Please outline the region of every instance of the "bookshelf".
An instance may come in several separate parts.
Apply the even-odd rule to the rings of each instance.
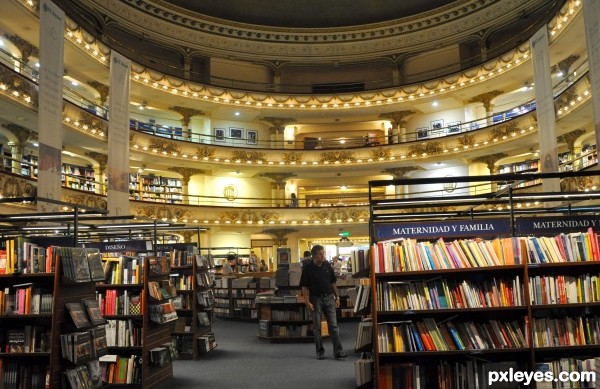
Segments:
[[[132,387],[153,388],[173,376],[172,359],[177,355],[171,337],[171,321],[178,319],[172,300],[176,297],[175,288],[170,279],[170,258],[155,255],[150,241],[124,241],[117,243],[85,243],[86,247],[99,249],[104,262],[105,282],[96,284],[96,297],[107,324],[107,336],[109,355],[102,357],[106,364],[117,364],[124,358],[129,358],[133,355],[137,356],[136,363],[141,365],[141,373],[137,384],[131,383]]]
[[[274,277],[273,279],[274,272],[256,272],[252,273],[233,273],[222,276],[215,280],[214,295],[215,302],[213,309],[214,315],[225,318],[255,321],[258,319],[258,308],[256,304],[256,298],[259,293],[270,291],[275,288]]]
[[[64,163],[61,170],[62,176],[62,185],[67,188],[91,192],[96,192],[95,173],[94,169],[90,166],[83,166]]]
[[[52,339],[59,331],[60,321],[57,315],[57,309],[52,297],[58,290],[59,281],[55,275],[55,267],[49,267],[40,272],[15,272],[17,265],[9,265],[8,269],[4,268],[0,269],[0,320],[2,324],[0,331],[0,358],[3,368],[3,373],[0,382],[4,387],[23,385],[34,388],[43,388],[46,381],[52,382],[60,380],[61,361],[58,357],[60,350],[53,347]],[[0,255],[6,258],[7,246],[7,240],[3,240]],[[17,251],[13,247],[12,253],[15,257]],[[57,293],[55,298],[59,299],[63,297]]]
[[[312,319],[310,313],[303,301],[297,301],[296,296],[279,297],[271,296],[267,299],[262,299],[257,302],[259,309],[259,318],[258,316],[259,328],[258,339],[274,343],[308,343],[313,342],[312,327]],[[323,332],[323,336],[326,336],[326,332]]]
[[[129,185],[130,199],[136,200],[158,202],[177,204],[183,203],[183,192],[182,181],[178,178],[149,175],[143,175],[139,173],[130,173]]]
[[[375,340],[373,346],[374,374],[378,387],[393,385],[421,388],[490,386],[487,372],[512,370],[552,372],[592,370],[600,349],[595,332],[600,305],[595,285],[600,267],[599,243],[597,233],[587,227],[596,224],[597,216],[577,213],[577,202],[570,203],[569,213],[557,199],[561,194],[544,193],[545,199],[557,200],[549,206],[540,205],[540,212],[519,212],[517,207],[503,214],[477,211],[478,198],[456,195],[454,215],[427,218],[432,198],[386,199],[371,198],[371,229],[372,245],[370,250],[372,297],[372,317]],[[553,173],[527,176],[514,174],[502,177],[509,198],[512,190],[524,181],[551,178],[565,178],[571,176]],[[414,185],[439,184],[438,180],[395,180],[391,181],[372,181],[369,185]],[[457,180],[463,185],[495,180],[490,177],[462,177]],[[581,176],[597,174],[580,172]]]
[[[212,307],[214,300],[213,288],[214,282],[214,261],[210,255],[199,254],[199,250],[195,245],[181,244],[168,245],[171,267],[170,277],[176,287],[178,297],[173,301],[179,318],[172,323],[171,334],[180,359],[196,359],[216,347],[215,335],[212,331],[213,316]],[[157,251],[166,245],[158,245]]]

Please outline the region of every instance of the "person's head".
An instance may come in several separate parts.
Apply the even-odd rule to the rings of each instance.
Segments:
[[[303,254],[303,257],[306,258],[310,258],[311,256],[311,252],[309,250],[305,250]]]
[[[260,259],[262,260],[260,261],[262,265],[266,265],[266,264],[264,259]]]
[[[321,245],[316,245],[312,247],[311,251],[311,255],[313,260],[315,264],[320,265],[325,261],[325,250],[323,246]]]
[[[296,198],[296,194],[295,193],[291,193],[291,198],[295,199]]]
[[[233,254],[228,254],[227,257],[227,261],[231,263],[232,262],[233,262],[237,259],[235,255]]]
[[[334,263],[338,261],[339,260],[338,256],[334,256],[332,259],[332,260]]]

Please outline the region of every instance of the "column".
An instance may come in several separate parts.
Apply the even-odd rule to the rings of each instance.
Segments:
[[[285,207],[285,183],[289,178],[297,176],[292,173],[264,173],[259,175],[273,180],[272,192],[273,200],[273,206],[278,207]]]
[[[182,176],[182,186],[183,204],[188,204],[192,203],[195,204],[199,204],[199,201],[190,202],[189,191],[189,183],[191,176],[198,174],[203,174],[206,172],[203,170],[193,168],[173,167],[168,170],[178,173]]]
[[[406,142],[406,130],[405,126],[409,116],[413,115],[417,112],[410,110],[406,110],[402,111],[397,111],[386,113],[379,114],[379,118],[388,120],[391,122],[394,129],[391,143],[397,143]]]
[[[504,91],[495,90],[488,92],[472,97],[467,103],[482,103],[485,107],[487,123],[485,124],[488,126],[494,123],[492,118],[493,114],[493,109],[492,100],[496,97],[504,94]]]
[[[9,138],[8,145],[11,149],[11,155],[12,159],[11,164],[11,173],[19,174],[21,170],[21,163],[23,160],[23,156],[26,142],[35,136],[33,132],[26,128],[12,123],[2,124],[2,127],[8,130],[13,136]]]
[[[577,152],[575,144],[576,140],[585,133],[585,129],[577,129],[557,137],[557,141],[561,143],[566,143],[568,149],[570,153],[571,160],[573,164],[573,170],[578,170],[580,165],[580,160],[578,164],[575,160],[576,154]]]
[[[593,117],[595,132],[596,144],[598,149],[600,149],[600,30],[598,27],[600,24],[600,2],[592,0],[583,0],[583,7],[584,25],[586,37],[587,50],[592,97]]]
[[[108,162],[108,155],[100,153],[94,152],[87,152],[86,155],[94,159],[98,164],[98,168],[95,174],[95,181],[99,183],[99,187],[96,193],[103,194],[107,193],[105,174]]]
[[[276,148],[286,148],[286,143],[283,136],[285,127],[288,124],[295,122],[295,119],[291,118],[269,117],[263,117],[261,120],[269,123],[273,126],[269,128],[273,139],[276,143]],[[292,141],[291,148],[295,148]]]
[[[39,58],[41,63],[39,81],[38,118],[39,161],[38,176],[38,197],[59,200],[61,196],[61,156],[63,136],[62,118],[63,108],[64,41],[65,13],[49,0],[42,0],[39,9],[40,27],[39,31],[40,41],[40,51]],[[56,211],[60,208],[55,204],[42,201],[37,201],[37,208],[38,212]]]
[[[477,163],[482,163],[486,164],[490,175],[494,175],[497,174],[497,166],[494,164],[501,159],[506,158],[508,155],[504,153],[495,153],[497,154],[492,154],[484,156],[476,157],[471,161]],[[497,185],[497,181],[493,181],[491,188],[491,192],[495,192],[498,190]]]
[[[549,41],[547,26],[545,25],[529,39],[532,50],[533,80],[535,84],[534,92],[535,92],[536,109],[538,125],[538,136],[540,148],[540,169],[542,173],[558,172],[558,162],[556,132],[556,117],[551,76],[550,72]],[[544,179],[542,182],[542,192],[556,192],[560,191],[560,180],[556,179]]]
[[[419,171],[424,169],[418,166],[404,166],[406,167],[389,168],[382,171],[382,173],[390,174],[393,179],[399,179],[408,178],[407,174],[412,171]],[[403,186],[397,185],[395,188],[395,192],[396,198],[403,198],[405,193]]]
[[[173,106],[168,108],[182,115],[182,119],[180,120],[182,124],[182,135],[184,140],[191,140],[191,134],[189,131],[189,125],[190,121],[193,116],[204,115],[203,111],[198,110],[179,106]]]

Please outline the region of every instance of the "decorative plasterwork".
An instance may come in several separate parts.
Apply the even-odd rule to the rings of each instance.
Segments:
[[[283,161],[287,164],[293,165],[295,164],[299,164],[303,162],[303,154],[301,153],[292,152],[290,153],[284,153],[283,156]]]
[[[143,32],[157,40],[175,42],[206,53],[211,53],[226,57],[232,55],[239,57],[274,59],[281,61],[314,61],[320,59],[361,59],[385,56],[415,50],[428,50],[446,44],[454,44],[478,32],[483,28],[506,24],[522,13],[529,13],[545,4],[545,0],[508,0],[500,2],[493,0],[459,0],[454,7],[447,7],[436,13],[427,13],[409,18],[362,26],[331,29],[310,29],[270,28],[223,21],[204,16],[192,15],[179,8],[169,8],[157,1],[141,0],[86,0],[87,5],[105,14],[118,23],[139,32]],[[141,26],[148,26],[141,31]],[[240,45],[240,37],[244,43]]]
[[[107,203],[106,198],[92,194],[87,194],[73,193],[65,192],[63,201],[75,205],[80,205],[89,208],[101,209],[106,210],[107,208]]]
[[[15,34],[5,34],[6,39],[15,45],[21,54],[21,59],[26,65],[29,61],[29,58],[32,56],[39,59],[39,49],[28,41]]]
[[[561,143],[566,143],[569,150],[569,151],[573,153],[575,149],[575,143],[579,137],[580,137],[587,131],[584,129],[577,129],[557,137],[557,141]]]
[[[37,107],[38,101],[38,94],[35,86],[19,74],[17,74],[8,68],[0,67],[0,90],[6,94],[11,98],[27,103],[27,105]]]
[[[408,110],[404,110],[402,111],[398,111],[379,114],[379,118],[390,120],[390,121],[394,128],[403,128],[406,124],[406,119],[410,116],[416,114],[416,111]]]
[[[264,164],[266,161],[266,153],[262,152],[237,150],[232,152],[231,160],[235,162],[242,162],[260,164]]]
[[[478,162],[486,164],[486,165],[492,175],[496,173],[496,168],[495,163],[500,160],[507,157],[508,155],[504,153],[496,153],[494,154],[486,155],[474,158],[472,161],[474,162]]]
[[[95,89],[99,94],[100,95],[99,100],[100,105],[104,105],[109,95],[110,88],[109,86],[94,80],[90,81],[88,81],[88,85],[89,85]]]
[[[192,213],[189,209],[172,205],[138,205],[135,210],[135,214],[140,217],[174,222],[181,222],[185,223],[188,222]]]
[[[108,159],[108,155],[107,154],[90,151],[85,154],[95,160],[98,164],[99,168],[100,172],[98,173],[103,174],[107,166]]]
[[[204,170],[192,168],[176,167],[172,167],[167,170],[175,172],[181,175],[182,176],[182,180],[184,185],[188,185],[190,180],[191,176],[199,174],[204,174],[205,172]]]
[[[391,148],[376,148],[378,149],[373,149],[371,152],[373,160],[377,160],[381,161],[390,159],[392,156],[392,152]]]
[[[367,220],[369,216],[368,210],[357,208],[349,208],[338,207],[331,209],[324,209],[314,212],[310,212],[308,215],[308,220],[314,224],[324,224],[361,221]]]
[[[169,155],[176,156],[181,154],[181,147],[175,142],[162,139],[159,137],[153,137],[149,138],[149,142],[148,149],[154,153],[159,153],[165,155]]]
[[[356,161],[355,153],[351,151],[327,151],[329,152],[324,152],[320,154],[319,162],[323,164],[331,164],[350,163]]]
[[[391,104],[408,100],[415,100],[440,94],[470,86],[476,83],[487,81],[495,76],[528,62],[529,58],[529,43],[524,44],[499,58],[494,59],[485,64],[458,74],[449,75],[433,83],[429,82],[418,85],[410,85],[399,88],[379,91],[367,94],[351,94],[334,96],[325,103],[321,102],[318,96],[277,94],[270,92],[266,94],[211,87],[174,78],[136,64],[132,64],[132,80],[165,92],[177,94],[193,99],[209,100],[219,104],[232,105],[294,109],[310,109],[319,108],[323,109],[358,108],[376,104]],[[70,19],[67,19],[65,36],[75,45],[106,66],[110,49],[86,32]],[[548,25],[551,41],[557,37],[581,10],[581,0],[569,0]],[[233,33],[239,42],[238,29],[208,27],[205,20],[190,22],[189,17],[182,17],[188,22],[209,29],[211,35],[218,33]],[[21,0],[22,4],[32,11],[36,11],[36,3],[29,0]],[[166,18],[181,18],[170,11]],[[338,45],[331,39],[331,47],[338,50]],[[377,32],[369,33],[368,39],[378,36]],[[135,1],[139,7],[143,3],[136,0],[128,0],[132,5]],[[178,22],[164,21],[172,27]],[[111,5],[119,5],[120,1],[112,0]],[[477,20],[477,30],[481,28],[481,20]],[[90,4],[99,0],[85,0]],[[480,2],[481,7],[488,2]],[[177,35],[176,44],[180,43]],[[370,44],[373,48],[379,45]],[[105,6],[103,1],[99,7]],[[135,18],[135,24],[140,22]],[[359,37],[360,41],[366,37]],[[269,36],[268,39],[277,38]],[[229,50],[226,55],[231,55]]]
[[[406,167],[402,167],[388,168],[383,170],[382,173],[386,173],[392,175],[394,179],[406,178],[406,174],[410,172],[415,171],[423,170],[424,169],[419,166],[404,166]]]
[[[213,157],[215,153],[215,149],[207,146],[202,146],[204,147],[198,147],[196,152],[196,156],[201,159],[206,160]]]
[[[427,142],[416,144],[409,146],[408,150],[408,154],[414,157],[420,156],[423,157],[430,155],[437,154],[442,152],[443,148],[439,142],[431,141],[432,142]]]
[[[177,106],[171,106],[173,107],[169,107],[169,109],[178,113],[183,116],[182,117],[181,122],[183,126],[188,126],[192,117],[197,116],[204,115],[204,112],[199,110],[185,107]]]
[[[35,185],[31,182],[27,180],[20,178],[3,174],[0,174],[0,195],[2,198],[15,197],[35,197],[37,193],[37,189]]]

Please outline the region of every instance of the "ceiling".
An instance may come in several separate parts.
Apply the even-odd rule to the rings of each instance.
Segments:
[[[226,1],[216,0],[165,0],[161,3],[166,3],[192,13],[203,15],[235,22],[275,27],[314,28],[322,28],[354,26],[380,22],[409,17],[435,9],[443,7],[451,3],[464,3],[464,0],[438,0],[416,1],[381,0],[283,0],[274,1],[256,0],[230,0]]]

